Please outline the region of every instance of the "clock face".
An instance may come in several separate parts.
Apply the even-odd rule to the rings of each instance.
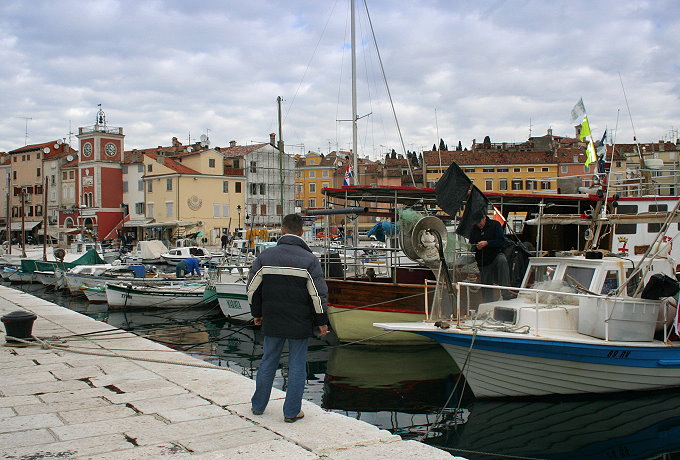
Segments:
[[[113,156],[116,154],[117,150],[115,144],[111,143],[107,143],[105,146],[105,151],[108,156]]]
[[[89,142],[87,142],[83,144],[83,154],[86,158],[87,157],[91,156],[92,152],[92,144]]]

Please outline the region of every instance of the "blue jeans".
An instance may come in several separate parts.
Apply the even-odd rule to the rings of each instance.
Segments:
[[[256,389],[251,401],[253,411],[263,412],[268,404],[276,371],[278,367],[281,353],[285,342],[288,341],[289,354],[288,359],[288,382],[283,410],[284,418],[293,418],[300,413],[306,378],[306,364],[308,344],[308,339],[289,339],[276,337],[264,336],[264,352],[256,378]]]

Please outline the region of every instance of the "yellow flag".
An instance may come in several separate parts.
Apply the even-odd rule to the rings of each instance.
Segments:
[[[597,156],[593,142],[591,140],[588,145],[587,149],[586,150],[586,155],[585,166],[588,167],[592,162],[596,162],[597,160]]]
[[[588,120],[587,115],[583,118],[582,124],[581,122],[581,127],[579,139],[582,141],[588,136],[592,134],[591,133]]]

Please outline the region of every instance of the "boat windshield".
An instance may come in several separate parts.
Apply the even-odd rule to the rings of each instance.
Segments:
[[[595,268],[588,267],[572,266],[570,265],[566,267],[564,275],[564,282],[568,285],[580,289],[589,290],[592,282],[595,271]]]
[[[557,265],[533,265],[529,269],[524,287],[526,288],[530,288],[534,286],[534,284],[546,281],[549,281],[553,279],[556,269]]]

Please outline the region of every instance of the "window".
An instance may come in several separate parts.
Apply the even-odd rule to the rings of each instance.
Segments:
[[[151,218],[154,217],[154,204],[152,203],[148,203],[147,205],[147,209],[146,216]]]
[[[62,180],[67,180],[68,176],[68,172],[67,171],[63,171],[62,174]]]
[[[14,158],[14,162],[17,162],[18,160],[18,156],[15,156]],[[16,217],[15,215],[14,217]]]
[[[147,191],[149,192],[153,192],[153,190],[152,181],[148,181],[147,184]]]
[[[122,172],[123,174],[127,174],[128,172],[128,165],[123,165],[122,168]]]
[[[667,212],[668,208],[667,204],[656,204],[658,205],[651,204],[649,207],[649,212]],[[660,231],[663,224],[661,223],[647,223],[648,228],[648,232],[653,233],[657,233]]]
[[[72,170],[70,171],[69,172],[69,179],[74,180],[75,178],[75,172],[76,171]]]
[[[301,171],[296,171],[295,174],[295,178],[297,179],[301,178]]]
[[[329,183],[327,182],[323,182],[322,185],[322,190],[323,188],[327,188],[329,187]]]
[[[250,186],[250,194],[252,195],[256,195],[257,191],[257,184],[255,183],[251,183]]]
[[[541,182],[541,189],[544,190],[548,190],[551,188],[549,179],[543,179]]]
[[[316,184],[314,183],[310,183],[309,186],[309,192],[312,193],[316,193]]]
[[[267,213],[267,206],[265,204],[261,204],[263,205],[260,205],[260,214],[262,215],[266,215]]]
[[[266,184],[264,183],[260,183],[259,186],[260,195],[266,195]]]
[[[595,268],[587,267],[567,266],[564,275],[564,281],[569,285],[576,288],[580,288],[589,289],[592,282],[595,271]]]
[[[135,213],[138,214],[142,214],[142,216],[145,212],[145,203],[141,202],[140,204],[139,202],[135,204]]]
[[[315,160],[312,158],[310,158],[309,161],[309,165],[313,165],[315,164]]]
[[[467,173],[473,173],[475,172],[475,168],[464,168],[464,172]],[[434,172],[436,171],[431,171]]]
[[[213,217],[220,217],[221,204],[213,204]]]
[[[637,234],[637,224],[617,224],[615,227],[616,234]],[[620,214],[638,214],[638,205],[624,205],[620,204],[617,208],[616,212]]]
[[[493,168],[483,168],[483,172],[486,173],[491,173],[495,172],[495,169]]]
[[[615,164],[617,168],[621,168],[622,166],[622,162],[620,161],[616,161]]]
[[[229,205],[223,205],[222,208],[222,213],[223,217],[229,217]]]
[[[43,210],[42,205],[36,205],[35,208],[35,215],[38,216],[42,216],[43,214]]]
[[[174,217],[174,202],[167,202],[165,203],[166,207],[166,216],[169,217]]]
[[[277,204],[276,207],[276,214],[280,216],[284,215],[283,214],[283,208],[281,204]]]
[[[147,167],[147,172],[152,172],[153,168],[153,165],[152,164],[148,164]]]
[[[297,207],[301,207],[299,208],[303,207],[303,200],[296,199],[295,202],[295,206]]]
[[[500,179],[499,180],[499,190],[502,191],[506,191],[508,190],[508,186],[507,179],[503,178],[502,178]]]
[[[171,178],[167,178],[166,181],[166,191],[172,191],[173,187],[173,179]]]
[[[295,194],[302,194],[302,183],[296,183],[295,186]]]
[[[137,170],[139,173],[143,173],[144,169],[143,164],[138,164],[137,166]]]
[[[535,190],[537,189],[536,182],[534,178],[530,178],[526,180],[526,190]]]
[[[242,191],[242,183],[240,182],[235,182],[235,192],[237,193],[241,193]]]
[[[528,167],[527,170],[527,172],[535,172],[535,168],[533,167]]]
[[[252,204],[251,207],[251,215],[253,216],[257,215],[257,206],[256,204]]]
[[[13,180],[17,180],[17,172],[16,170],[12,172],[13,174]]]
[[[523,189],[523,183],[522,179],[513,179],[512,182],[512,190],[518,191]]]
[[[542,167],[541,170],[543,172],[548,172],[549,170],[549,168],[547,167]]]
[[[555,265],[534,265],[528,274],[526,286],[526,288],[530,288],[536,283],[547,281],[551,281],[553,279],[557,266]]]
[[[566,173],[568,172],[568,166],[564,165],[563,165],[559,168],[561,169],[561,173],[565,174]]]
[[[516,172],[521,172],[521,168],[513,168],[513,172],[518,173]],[[506,170],[507,172],[507,169]]]
[[[128,191],[128,183],[127,181],[123,181],[122,186],[123,184],[123,193],[127,193]]]
[[[613,291],[614,291],[619,287],[618,276],[618,270],[608,270],[605,276],[605,278],[601,292],[601,294],[608,294]]]
[[[39,177],[41,176],[41,168],[36,168],[36,176]]]
[[[55,175],[51,175],[50,178],[50,185],[52,185],[52,186],[56,185],[56,177]]]
[[[329,177],[329,171],[327,170],[323,170],[322,173],[322,177],[326,178]]]
[[[584,171],[585,173],[589,173],[591,172],[590,169],[591,169],[589,165],[588,166],[584,166]]]
[[[257,171],[257,165],[255,161],[251,161],[250,164],[250,172],[252,173],[256,173]]]
[[[210,158],[208,161],[208,166],[211,168],[215,168],[216,162],[214,158]]]
[[[485,182],[485,189],[486,191],[490,191],[493,190],[493,180],[491,179],[486,179]]]
[[[227,181],[223,181],[223,193],[227,193],[229,192],[229,188],[228,186],[229,182]]]
[[[308,201],[308,206],[309,208],[313,208],[316,207],[315,198],[310,198]]]
[[[315,171],[309,171],[309,178],[313,178],[317,177],[315,175]]]
[[[143,191],[144,189],[144,181],[140,179],[138,182],[138,185],[137,190],[139,191]]]

